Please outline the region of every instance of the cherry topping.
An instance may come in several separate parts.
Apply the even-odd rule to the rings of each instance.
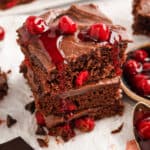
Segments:
[[[128,73],[131,75],[134,75],[138,73],[139,72],[140,72],[141,65],[139,65],[141,64],[136,61],[131,59],[129,60],[125,63],[124,69],[125,73],[129,74]]]
[[[78,86],[82,86],[88,79],[89,75],[88,71],[83,71],[81,72],[80,72],[76,80],[76,85]]]
[[[133,82],[131,83],[135,85],[134,86],[139,93],[145,96],[150,95],[150,80],[148,76],[142,74],[138,74],[133,77]]]
[[[11,8],[17,5],[17,0],[12,0],[6,4],[6,8]]]
[[[109,39],[110,31],[107,25],[102,23],[97,23],[99,24],[95,24],[90,27],[89,31],[89,35],[95,39],[102,41],[107,41]]]
[[[147,71],[145,72],[150,71],[150,62],[145,62],[143,65],[143,71]]]
[[[32,34],[40,34],[46,31],[47,30],[47,26],[46,23],[42,18],[34,16],[29,16],[26,20],[25,25],[28,31]]]
[[[145,118],[139,121],[137,125],[138,132],[140,136],[144,139],[150,139],[150,117],[146,117],[148,118]]]
[[[77,29],[77,25],[76,24],[72,19],[67,16],[62,16],[59,21],[59,27],[61,32],[65,34],[71,34],[75,33]]]
[[[148,53],[144,50],[137,50],[133,52],[133,55],[134,59],[140,62],[144,62],[144,60],[148,57]]]
[[[38,124],[44,126],[45,124],[45,122],[43,114],[37,111],[35,115],[36,115],[36,119]]]
[[[84,132],[89,132],[93,130],[95,126],[95,123],[93,119],[89,117],[84,117],[86,118],[77,119],[75,122],[75,127],[79,129]]]
[[[5,32],[3,27],[0,26],[0,41],[2,41],[3,40],[5,36]]]

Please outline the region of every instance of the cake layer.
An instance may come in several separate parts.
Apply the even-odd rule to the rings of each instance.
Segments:
[[[39,79],[41,78],[37,76],[37,72],[35,72],[31,69],[31,65],[30,67],[25,66],[24,62],[21,67],[23,69],[21,69],[24,74],[25,78],[27,78],[27,79],[35,97],[37,106],[37,109],[41,111],[46,115],[51,114],[62,114],[68,112],[67,110],[63,112],[63,104],[65,108],[66,106],[64,105],[72,105],[76,107],[76,110],[73,111],[87,109],[91,107],[102,106],[102,105],[106,106],[113,105],[122,105],[121,99],[122,95],[121,96],[120,82],[119,77],[118,77],[111,79],[107,79],[101,80],[95,84],[91,84],[81,87],[77,89],[72,89],[64,92],[60,92],[52,93],[51,92],[47,93],[44,92],[42,87],[43,85]]]
[[[23,4],[28,3],[33,1],[35,0],[1,0],[0,3],[0,9],[8,9],[20,4]]]
[[[75,120],[83,117],[87,117],[87,116],[94,119],[94,120],[98,120],[106,117],[110,117],[116,115],[122,115],[124,106],[121,104],[117,104],[115,105],[111,105],[92,107],[88,109],[78,111],[74,113],[68,114],[67,114],[64,116],[51,115],[45,116],[45,119],[46,125],[49,129],[58,125],[65,123],[71,122]]]
[[[133,29],[135,34],[142,34],[150,36],[150,27],[149,29],[150,23],[150,0],[134,0],[133,3],[133,12],[132,12],[134,16],[134,20]]]

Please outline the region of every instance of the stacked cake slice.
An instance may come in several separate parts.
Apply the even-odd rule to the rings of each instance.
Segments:
[[[94,127],[94,120],[115,115],[117,114],[121,115],[123,111],[122,95],[121,92],[120,83],[121,67],[125,60],[125,52],[128,42],[130,41],[126,32],[125,28],[117,25],[113,25],[111,20],[98,10],[97,6],[91,4],[86,5],[72,5],[68,10],[52,10],[38,17],[34,16],[28,17],[22,27],[18,29],[18,42],[25,57],[25,58],[21,66],[21,71],[26,79],[27,79],[33,93],[35,100],[37,112],[36,115],[38,124],[45,126],[49,129],[49,134],[62,136],[64,140],[68,140],[75,135],[74,128],[77,128],[83,131],[91,131]]]

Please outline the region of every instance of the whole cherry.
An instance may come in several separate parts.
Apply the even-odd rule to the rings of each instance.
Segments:
[[[150,62],[145,62],[143,65],[143,71],[150,72]]]
[[[148,57],[148,53],[144,50],[137,50],[133,52],[133,58],[138,61],[140,62],[144,62],[147,57]]]
[[[79,129],[84,132],[89,132],[93,130],[95,126],[95,123],[93,119],[89,117],[84,117],[86,118],[81,118],[76,120],[75,123],[75,127]]]
[[[0,41],[4,40],[5,35],[5,31],[3,27],[1,25],[0,28]]]
[[[127,61],[124,66],[124,71],[125,73],[130,75],[134,75],[141,71],[141,64],[136,61],[132,59],[131,59]]]
[[[34,16],[29,16],[26,20],[25,25],[29,33],[30,33],[34,35],[36,34],[40,34],[46,31],[47,29],[48,28],[46,23],[42,18]]]
[[[89,35],[93,38],[100,41],[107,41],[109,39],[110,31],[110,30],[106,24],[102,23],[99,23],[92,25],[89,30]]]
[[[147,140],[148,139],[150,139],[150,117],[146,117],[148,118],[145,118],[141,120],[137,123],[137,127],[138,133],[140,137]]]
[[[62,16],[59,20],[59,26],[58,24],[60,31],[64,34],[71,34],[75,33],[77,29],[77,25],[70,17],[66,16]]]
[[[150,95],[150,80],[148,76],[146,75],[140,74],[138,74],[134,76],[132,82],[134,88],[135,86],[135,88],[139,93],[140,94],[144,95],[145,96]]]

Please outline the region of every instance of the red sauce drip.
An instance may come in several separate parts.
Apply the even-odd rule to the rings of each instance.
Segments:
[[[61,65],[64,61],[64,59],[61,54],[58,48],[57,47],[57,41],[59,37],[59,36],[56,32],[56,30],[52,31],[54,30],[50,30],[44,33],[40,36],[40,40],[42,43],[44,47],[48,53],[51,58],[53,63],[57,66],[59,66],[60,63]]]
[[[58,71],[59,81],[59,92],[61,93],[65,91],[65,80],[64,69],[65,71],[64,59],[59,50],[57,46],[57,41],[60,35],[58,34],[57,33],[56,29],[52,30],[50,30],[46,32],[41,35],[40,40],[42,43],[45,49],[48,53],[52,60],[52,61],[56,66]],[[60,99],[60,105],[61,109],[62,109],[66,110],[63,108],[65,101],[65,99]]]

